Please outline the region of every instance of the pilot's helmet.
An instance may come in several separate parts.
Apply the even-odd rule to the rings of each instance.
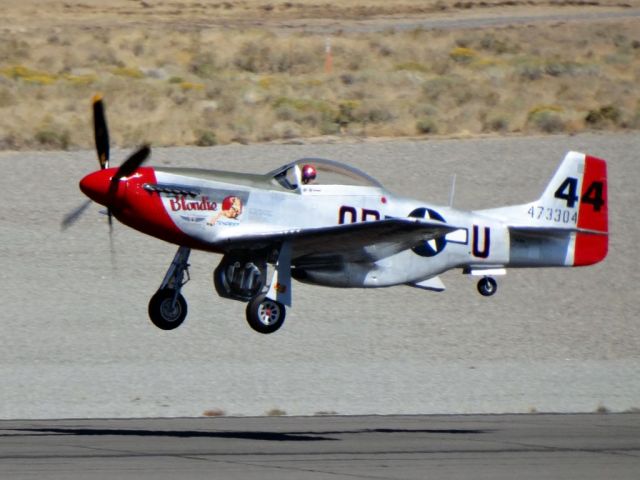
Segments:
[[[317,173],[316,169],[314,166],[307,164],[302,167],[302,181],[305,185],[306,184],[316,179]]]

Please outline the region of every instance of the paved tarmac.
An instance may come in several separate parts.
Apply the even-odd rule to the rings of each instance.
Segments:
[[[474,280],[456,270],[441,276],[448,290],[439,294],[406,287],[379,289],[333,289],[294,283],[294,304],[281,331],[267,337],[253,332],[245,322],[243,303],[222,299],[213,292],[212,273],[221,256],[198,252],[191,254],[191,281],[183,289],[190,311],[183,326],[169,333],[155,328],[148,319],[147,304],[161,281],[177,248],[115,223],[112,240],[102,207],[92,204],[72,229],[60,230],[62,217],[85,200],[77,181],[98,166],[94,151],[0,153],[0,304],[3,326],[0,354],[0,419],[175,417],[196,417],[208,410],[222,410],[229,416],[258,416],[276,408],[297,416],[331,411],[342,415],[566,412],[593,412],[602,406],[615,413],[640,407],[640,308],[637,240],[640,236],[639,135],[630,133],[456,140],[400,141],[303,145],[233,145],[208,148],[154,148],[149,165],[191,166],[263,173],[302,156],[320,156],[342,161],[367,171],[393,192],[438,203],[448,203],[451,174],[457,174],[455,206],[464,209],[480,209],[535,200],[569,148],[609,160],[610,253],[603,263],[588,268],[512,270],[499,280],[499,292],[488,300],[477,293]],[[130,152],[113,149],[113,165],[118,165]]]
[[[640,414],[417,416],[210,418],[188,419],[1,421],[0,426],[0,478],[18,480],[37,478],[58,479],[198,479],[202,478],[275,479],[427,479],[559,479],[637,479],[640,471]]]

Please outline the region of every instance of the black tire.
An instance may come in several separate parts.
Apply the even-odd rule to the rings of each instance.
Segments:
[[[495,294],[497,290],[497,284],[496,280],[490,277],[484,277],[478,282],[477,287],[479,293],[484,296],[487,297],[491,296]]]
[[[172,330],[180,326],[187,316],[187,305],[186,301],[182,295],[178,294],[174,308],[171,306],[176,291],[172,289],[163,289],[156,292],[149,302],[148,311],[151,322],[157,327],[163,330]]]
[[[247,304],[246,313],[247,321],[253,330],[263,334],[269,334],[278,330],[284,323],[286,311],[285,306],[279,302],[266,298],[266,295],[262,294],[255,297]]]

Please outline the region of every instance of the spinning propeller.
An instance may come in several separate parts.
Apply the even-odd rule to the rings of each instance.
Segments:
[[[147,145],[143,145],[126,159],[109,179],[109,184],[104,203],[107,207],[108,223],[112,232],[112,206],[110,205],[115,199],[120,179],[132,175],[146,160],[150,154],[150,147]],[[96,150],[101,171],[109,168],[109,159],[110,151],[109,136],[105,113],[101,95],[98,94],[93,97],[93,109],[94,131]],[[64,230],[77,221],[92,201],[88,200],[82,204],[64,217],[61,225]],[[92,175],[88,175],[81,183],[81,188],[88,183],[87,179]]]
[[[93,99],[93,110],[94,130],[94,134],[96,149],[98,155],[98,159],[101,169],[101,170],[109,167],[109,137],[101,94],[96,94]]]

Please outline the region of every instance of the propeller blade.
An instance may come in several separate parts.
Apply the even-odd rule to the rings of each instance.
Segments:
[[[61,226],[62,230],[65,230],[74,224],[81,216],[88,207],[92,203],[91,200],[87,200],[78,207],[66,215],[61,222]]]
[[[96,94],[93,99],[94,132],[96,149],[101,169],[106,169],[109,165],[109,137],[108,130],[101,94]]]
[[[100,94],[96,94],[93,99],[94,132],[96,149],[101,169],[109,168],[109,136],[105,113],[104,105]],[[131,175],[143,164],[150,154],[150,146],[144,145],[126,159],[118,169],[112,178],[109,189],[109,195],[114,196],[118,189],[118,184],[120,179]],[[107,208],[110,237],[112,236],[113,230],[113,214],[111,208]]]
[[[114,240],[114,231],[112,223],[112,216],[110,210],[108,211],[109,215],[109,241],[110,257],[112,269],[116,270],[117,268],[116,256],[116,252]]]
[[[128,157],[119,168],[113,178],[112,177],[112,182],[117,182],[120,178],[129,176],[135,172],[144,162],[149,156],[151,151],[149,145],[144,145]]]

